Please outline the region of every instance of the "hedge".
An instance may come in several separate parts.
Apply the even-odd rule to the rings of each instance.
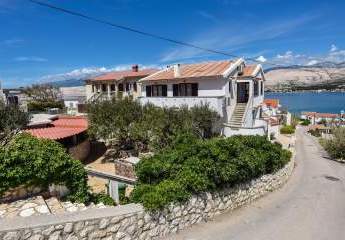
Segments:
[[[330,156],[335,159],[340,159],[345,160],[345,127],[339,127],[332,130],[333,136],[333,138],[331,139],[321,139],[321,143]]]
[[[283,134],[293,134],[295,131],[295,127],[294,127],[290,125],[285,125],[280,129],[280,133]]]
[[[288,150],[283,150],[280,144],[269,142],[265,137],[255,136],[234,136],[226,139],[220,138],[216,138],[209,140],[201,140],[187,134],[178,137],[171,147],[160,152],[152,157],[142,160],[136,167],[136,173],[138,178],[138,182],[131,196],[132,201],[143,204],[145,208],[152,210],[161,209],[171,203],[188,200],[192,194],[208,191],[214,191],[226,187],[230,187],[256,178],[262,175],[274,172],[281,168],[289,161],[291,154]]]
[[[62,146],[57,142],[50,140],[38,139],[28,134],[18,134],[5,146],[0,148],[0,197],[8,190],[23,185],[29,186],[31,185],[40,187],[46,190],[50,184],[60,184],[64,185],[71,191],[67,198],[72,201],[84,202],[88,202],[90,197],[87,184],[87,174],[83,166],[79,161],[72,158],[67,154]]]

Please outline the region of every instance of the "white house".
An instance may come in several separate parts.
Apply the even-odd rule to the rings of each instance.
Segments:
[[[135,98],[141,94],[137,86],[137,81],[142,78],[154,73],[158,71],[157,69],[139,69],[139,65],[133,65],[131,69],[120,71],[115,71],[111,72],[86,80],[86,95],[87,101],[91,102],[95,100],[110,100],[112,97],[120,95],[125,96],[131,96]]]
[[[260,118],[261,108],[264,97],[264,73],[260,64],[247,66],[243,58],[232,61],[222,61],[208,62],[193,64],[179,64],[171,66],[139,80],[141,87],[141,97],[138,98],[142,104],[151,103],[157,106],[164,107],[178,107],[184,105],[190,107],[203,104],[207,104],[223,118],[224,124],[224,135],[229,136],[237,134],[247,135],[252,134],[264,135],[267,131],[267,122]]]

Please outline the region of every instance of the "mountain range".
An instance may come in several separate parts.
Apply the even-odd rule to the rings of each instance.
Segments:
[[[322,62],[313,65],[307,66],[298,65],[283,67],[276,67],[265,70],[266,82],[265,86],[268,91],[278,91],[311,90],[318,90],[322,89],[329,90],[334,90],[345,89],[345,62],[338,63],[330,62]]]

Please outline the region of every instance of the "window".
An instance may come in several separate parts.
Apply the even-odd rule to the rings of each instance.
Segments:
[[[261,81],[260,84],[260,95],[263,95],[264,91],[263,81]]]
[[[121,82],[118,86],[118,91],[123,91],[123,84]]]
[[[173,96],[198,96],[198,84],[196,83],[183,83],[179,84],[173,84]]]
[[[137,83],[135,81],[133,84],[133,89],[136,93],[137,89]]]
[[[111,84],[111,91],[114,92],[115,90],[115,84]]]
[[[94,94],[95,90],[95,85],[92,85],[92,91]]]
[[[258,96],[259,86],[257,85],[259,85],[258,81],[254,81],[254,96]]]
[[[106,84],[102,84],[102,92],[106,92],[107,91],[107,87]]]
[[[147,86],[146,87],[146,96],[149,97],[162,97],[162,96],[166,97],[167,95],[167,85],[149,85]]]
[[[126,92],[129,92],[130,90],[130,84],[128,83],[126,83]]]

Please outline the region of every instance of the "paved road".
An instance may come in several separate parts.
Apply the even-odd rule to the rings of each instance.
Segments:
[[[216,240],[220,239],[243,240],[310,240],[345,240],[345,165],[323,158],[324,155],[319,145],[309,136],[304,133],[303,129],[298,129],[297,133],[296,152],[296,168],[288,183],[281,189],[262,198],[249,206],[243,207],[233,212],[227,213],[218,217],[213,221],[196,225],[168,238],[169,239],[175,239],[194,240],[201,239],[205,240],[209,239]]]

